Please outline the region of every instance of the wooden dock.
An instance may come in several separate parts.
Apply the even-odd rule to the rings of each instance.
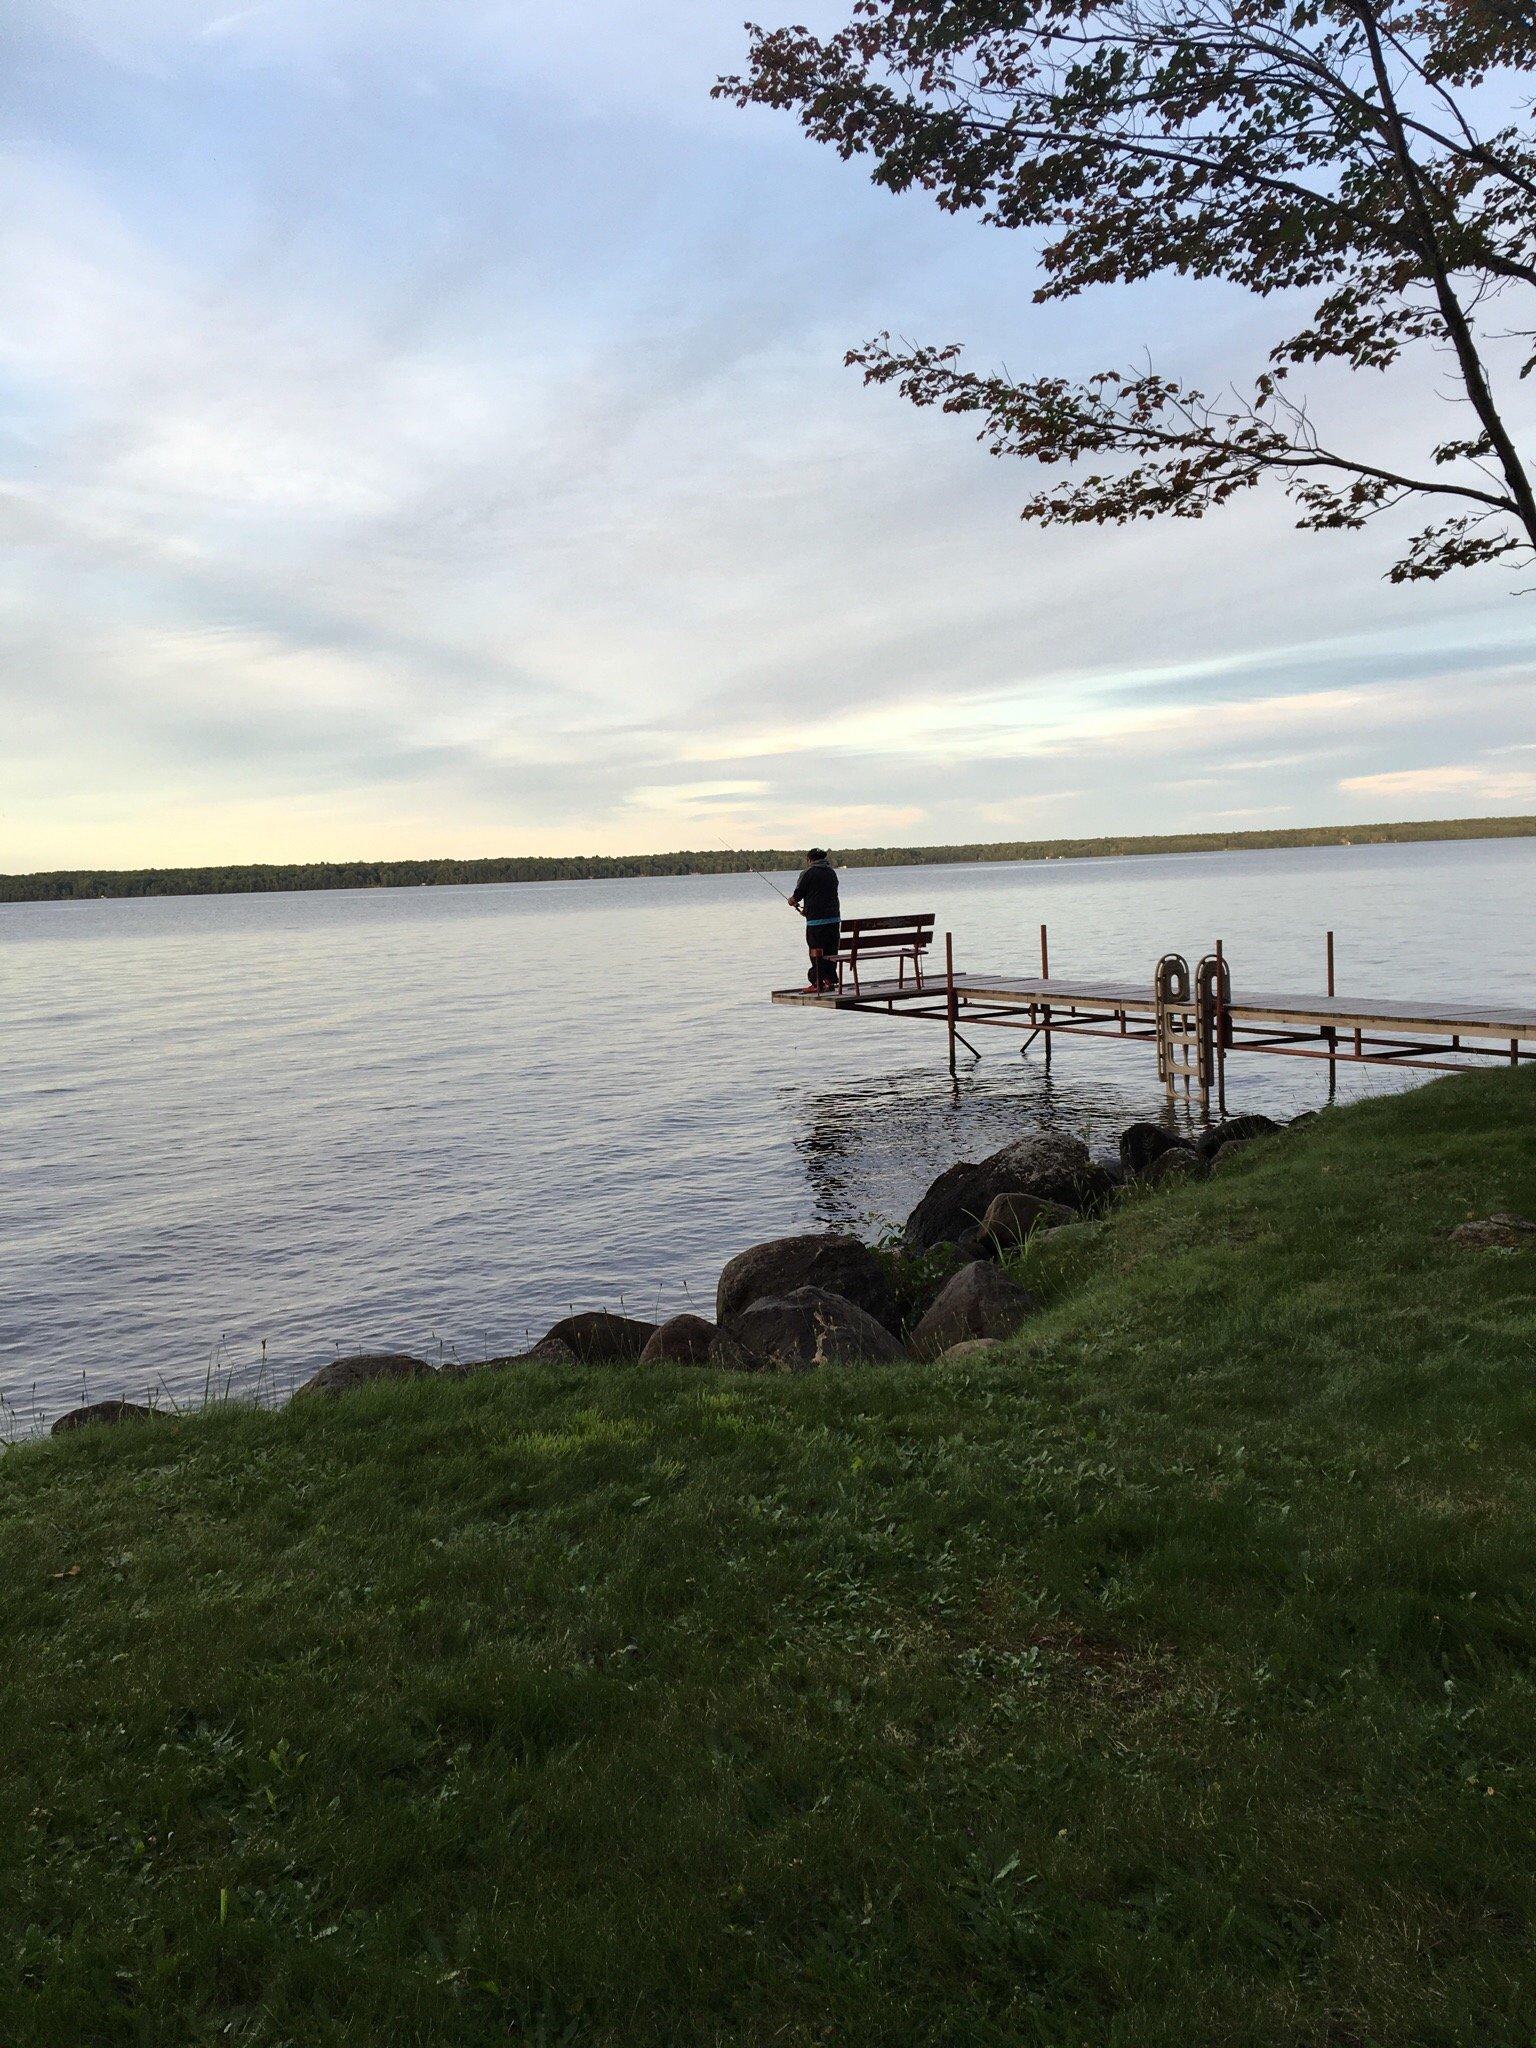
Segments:
[[[1493,1062],[1515,1066],[1536,1058],[1536,1004],[1425,996],[1407,1000],[1336,994],[1333,934],[1326,935],[1326,993],[1247,989],[1235,983],[1220,945],[1191,971],[1181,955],[1165,954],[1145,981],[1052,977],[1047,932],[1042,926],[1040,976],[955,971],[952,937],[946,936],[944,970],[903,961],[900,975],[815,993],[800,989],[773,992],[774,1003],[938,1023],[948,1031],[951,1073],[955,1070],[957,1044],[979,1057],[966,1032],[998,1028],[1021,1036],[1025,1054],[1038,1039],[1047,1065],[1056,1038],[1084,1037],[1155,1049],[1164,1088],[1225,1106],[1225,1062],[1236,1052],[1327,1061],[1332,1085],[1339,1062],[1461,1072]]]

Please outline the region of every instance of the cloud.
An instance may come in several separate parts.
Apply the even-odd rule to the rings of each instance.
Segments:
[[[1476,764],[1444,764],[1431,767],[1382,772],[1346,778],[1339,785],[1345,792],[1389,799],[1443,797],[1466,803],[1500,805],[1536,802],[1536,772],[1494,769]]]
[[[1164,759],[1277,736],[1292,738],[1417,723],[1434,707],[1431,692],[1388,685],[1208,701],[1176,708],[1127,704],[1120,695],[1103,703],[1088,677],[1076,683],[950,700],[930,698],[831,717],[813,727],[793,726],[685,742],[684,757],[702,762],[733,760],[764,761],[805,752],[880,753],[950,761],[965,757],[994,761],[1152,750]]]
[[[691,809],[706,809],[723,812],[757,807],[754,800],[769,794],[771,785],[765,781],[749,781],[701,783],[676,782],[637,787],[630,792],[628,801],[639,809],[662,811],[674,816],[684,814]]]
[[[783,124],[711,105],[707,80],[740,54],[735,20],[692,5],[600,0],[583,36],[530,0],[425,13],[411,0],[231,6],[228,0],[20,0],[13,32],[25,61],[0,123],[0,699],[5,707],[0,866],[391,853],[641,848],[676,841],[887,840],[1185,828],[1227,811],[1313,818],[1424,794],[1371,782],[1521,746],[1530,721],[1527,613],[1488,581],[1402,592],[1379,583],[1384,543],[1294,536],[1281,507],[1254,499],[1204,527],[1038,533],[1016,521],[1024,475],[983,456],[960,424],[864,389],[840,365],[846,343],[887,324],[1011,350],[1066,371],[1127,355],[1141,330],[1120,299],[1020,313],[1018,246],[912,200],[897,201]],[[1260,318],[1231,298],[1200,298],[1184,367],[1252,351]],[[1518,802],[1519,777],[1465,785],[1467,805]]]

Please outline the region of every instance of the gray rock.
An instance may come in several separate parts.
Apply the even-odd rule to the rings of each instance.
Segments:
[[[992,1266],[974,1261],[951,1277],[915,1329],[911,1340],[914,1356],[936,1357],[969,1338],[1004,1338],[1016,1330],[1036,1305],[1032,1294]]]
[[[994,1357],[1001,1356],[1005,1347],[999,1340],[988,1338],[967,1338],[951,1346],[939,1355],[939,1363],[980,1363]]]
[[[979,1179],[984,1169],[976,1162],[960,1162],[944,1170],[923,1194],[907,1219],[904,1235],[909,1247],[920,1252],[959,1238],[969,1229],[978,1227],[990,1197],[981,1198]]]
[[[1000,1193],[992,1199],[982,1220],[981,1234],[1006,1248],[1018,1246],[1034,1231],[1072,1223],[1078,1220],[1076,1211],[1064,1204],[1018,1190]]]
[[[1081,1140],[1054,1133],[1040,1133],[1008,1145],[982,1163],[992,1182],[989,1195],[1019,1190],[1082,1212],[1102,1205],[1113,1189],[1106,1171],[1092,1160],[1087,1147]]]
[[[1173,1148],[1156,1156],[1141,1177],[1146,1184],[1156,1186],[1203,1179],[1207,1171],[1205,1163],[1195,1151],[1183,1148]]]
[[[1119,1137],[1119,1155],[1122,1166],[1128,1174],[1145,1175],[1155,1159],[1175,1148],[1193,1150],[1190,1141],[1170,1131],[1160,1124],[1137,1122],[1126,1128]]]
[[[1196,1142],[1196,1149],[1205,1160],[1210,1161],[1228,1143],[1248,1140],[1277,1133],[1282,1128],[1275,1120],[1260,1114],[1250,1114],[1228,1119],[1202,1134]]]
[[[685,1313],[673,1317],[661,1325],[647,1342],[639,1361],[643,1365],[664,1363],[703,1364],[709,1362],[712,1343],[716,1334],[716,1325],[694,1314]]]
[[[1451,1241],[1463,1247],[1478,1249],[1536,1249],[1536,1221],[1513,1212],[1496,1212],[1485,1218],[1470,1220],[1454,1228],[1450,1233]]]
[[[1114,1190],[1106,1170],[1094,1162],[1082,1141],[1055,1133],[1040,1133],[1011,1143],[978,1164],[960,1163],[941,1174],[916,1205],[906,1224],[905,1237],[911,1249],[922,1250],[960,1238],[966,1230],[980,1224],[992,1200],[1001,1193],[1024,1192],[1080,1212],[1100,1207]]]
[[[107,1399],[75,1408],[59,1416],[52,1424],[50,1434],[56,1436],[87,1426],[155,1419],[155,1411],[148,1407],[122,1399]]]
[[[479,1361],[452,1361],[439,1368],[442,1376],[453,1378],[465,1377],[484,1372],[503,1371],[520,1365],[541,1364],[573,1365],[580,1362],[574,1350],[562,1340],[545,1338],[524,1353],[501,1355]]]
[[[717,1322],[725,1324],[759,1299],[780,1298],[808,1286],[849,1300],[892,1331],[897,1327],[897,1308],[889,1274],[880,1259],[858,1239],[839,1233],[813,1233],[771,1240],[735,1255],[724,1267],[717,1288]]]
[[[953,1253],[958,1260],[968,1263],[978,1260],[995,1261],[999,1254],[999,1243],[989,1231],[978,1224],[962,1232],[952,1243]],[[936,1294],[939,1281],[930,1292]]]
[[[784,1297],[755,1301],[723,1327],[722,1334],[770,1370],[797,1372],[824,1365],[894,1362],[902,1357],[901,1346],[885,1327],[852,1302],[823,1290],[808,1287],[795,1289]]]
[[[583,1362],[636,1362],[658,1326],[654,1324],[605,1311],[577,1313],[562,1319],[550,1328],[543,1342],[556,1340],[567,1346]]]
[[[1293,1128],[1317,1121],[1320,1115],[1319,1110],[1310,1109],[1298,1113],[1290,1119],[1287,1128]]]
[[[949,1242],[923,1255],[923,1269],[911,1277],[904,1300],[904,1330],[910,1330],[931,1304],[947,1281],[962,1264],[971,1262],[970,1257],[962,1256],[958,1242]],[[974,1234],[974,1241],[981,1248],[974,1254],[995,1261],[997,1250],[991,1239],[984,1238],[978,1227]]]
[[[294,1399],[312,1396],[334,1397],[374,1382],[434,1376],[434,1369],[426,1362],[406,1354],[357,1354],[336,1358],[318,1370],[295,1391]]]
[[[750,1351],[731,1334],[717,1328],[711,1341],[707,1363],[715,1369],[754,1372],[766,1370],[765,1359]]]

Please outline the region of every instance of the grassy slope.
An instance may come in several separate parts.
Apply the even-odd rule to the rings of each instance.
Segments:
[[[1536,1072],[1458,1080],[1335,1115],[1255,1151],[1227,1178],[1126,1208],[1041,1277],[1058,1299],[1004,1364],[966,1371],[915,1367],[782,1379],[558,1369],[380,1390],[332,1406],[100,1432],[11,1454],[0,1465],[0,1624],[10,1660],[0,1710],[0,2039],[9,2044],[791,2043],[972,2044],[1529,2043],[1536,2025],[1529,1929],[1536,1906],[1536,1258],[1449,1249],[1444,1231],[1469,1210],[1536,1209]]]

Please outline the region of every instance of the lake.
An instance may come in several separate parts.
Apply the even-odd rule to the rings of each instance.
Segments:
[[[834,1224],[872,1233],[899,1222],[935,1172],[1037,1127],[1073,1131],[1108,1153],[1125,1122],[1164,1113],[1153,1054],[1059,1043],[1051,1074],[1002,1033],[980,1035],[984,1059],[950,1090],[942,1029],[769,1006],[768,990],[803,980],[803,928],[758,877],[743,876],[0,906],[7,1061],[0,1150],[0,1424],[20,1435],[86,1395],[198,1399],[215,1387],[273,1395],[340,1349],[403,1348],[435,1359],[517,1349],[573,1306],[710,1313],[718,1268],[734,1251],[774,1234]],[[1223,939],[1236,986],[1322,988],[1324,927],[1336,929],[1340,993],[1532,996],[1536,839],[853,872],[843,879],[847,914],[931,909],[956,936],[956,966],[1034,972],[1039,922],[1049,922],[1054,973],[1151,974],[1164,949],[1196,957]],[[1326,1100],[1325,1066],[1238,1056],[1228,1065],[1228,1108],[1285,1115]],[[1340,1097],[1415,1084],[1413,1075],[1344,1068]]]

